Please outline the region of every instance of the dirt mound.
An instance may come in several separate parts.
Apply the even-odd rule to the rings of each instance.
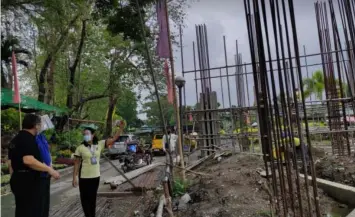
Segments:
[[[257,174],[255,168],[262,167],[262,163],[258,157],[252,156],[245,156],[240,159],[230,158],[221,163],[209,166],[207,165],[200,169],[208,174],[213,175],[210,177],[205,177],[200,180],[188,190],[192,199],[192,205],[186,210],[179,210],[179,216],[189,216],[202,217],[209,216],[213,217],[246,216],[255,216],[255,214],[267,213],[269,209],[268,206],[269,201],[266,192],[262,190],[263,181],[259,174]]]
[[[355,159],[352,157],[343,157],[331,156],[327,156],[323,158],[318,160],[315,165],[316,169],[317,177],[336,182],[341,183],[355,187]]]

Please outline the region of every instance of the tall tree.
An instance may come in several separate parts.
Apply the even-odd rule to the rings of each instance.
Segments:
[[[129,89],[125,90],[123,90],[122,93],[118,99],[116,106],[116,114],[120,115],[125,121],[126,119],[127,124],[131,126],[136,124],[137,120],[137,114],[138,116],[137,108],[138,106],[136,94],[133,90]]]
[[[142,113],[145,113],[147,117],[147,123],[151,125],[160,126],[161,124],[160,117],[160,113],[158,103],[151,96],[149,100],[150,101],[145,102],[143,105]],[[166,94],[161,96],[161,101],[163,112],[164,118],[167,122],[167,124],[171,125],[175,124],[174,109],[173,105],[168,102]]]
[[[306,78],[303,80],[304,90],[304,97],[306,97],[306,98],[313,94],[315,94],[316,98],[320,100],[324,99],[323,98],[323,93],[325,88],[324,77],[323,72],[319,70],[314,72],[311,78]]]

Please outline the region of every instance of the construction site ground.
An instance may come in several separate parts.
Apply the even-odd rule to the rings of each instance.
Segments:
[[[330,141],[324,141],[322,142],[314,142],[314,146],[313,151],[314,161],[317,174],[317,177],[320,178],[355,187],[355,156],[354,158],[355,153],[354,149],[355,147],[355,143],[351,143],[351,148],[352,156],[336,156],[332,155],[332,150],[331,146]]]
[[[193,202],[187,206],[185,210],[179,210],[177,216],[212,217],[236,217],[241,216],[245,217],[252,216],[270,216],[269,191],[265,184],[266,180],[257,171],[265,167],[260,156],[241,155],[235,155],[219,162],[215,161],[205,162],[196,170],[210,175],[199,177],[193,175],[188,177],[193,183],[188,190],[189,191]],[[320,207],[324,216],[331,216],[333,210],[343,206],[339,204],[332,199],[328,197],[319,190],[320,196]],[[302,193],[305,194],[305,188]],[[336,210],[337,214],[340,212]]]

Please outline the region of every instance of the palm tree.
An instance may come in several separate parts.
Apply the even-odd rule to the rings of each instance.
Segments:
[[[2,79],[1,83],[1,87],[10,88],[12,88],[12,78],[11,67],[12,51],[14,51],[16,55],[17,63],[18,64],[23,66],[28,67],[28,62],[20,58],[19,54],[24,54],[30,57],[31,53],[27,50],[23,48],[21,48],[19,44],[20,44],[19,40],[15,37],[10,36],[6,40],[4,36],[5,35],[1,35],[1,79]],[[5,67],[2,66],[5,65]]]
[[[303,80],[304,92],[304,97],[307,98],[311,95],[314,94],[315,94],[316,98],[320,100],[324,99],[323,98],[323,92],[325,88],[324,76],[322,71],[320,70],[318,70],[314,72],[311,78],[306,78]]]
[[[315,94],[317,99],[322,100],[323,98],[323,92],[325,89],[324,76],[322,71],[319,70],[315,72],[314,73],[311,78],[305,78],[303,81],[304,91],[304,95],[307,99],[311,94]],[[351,94],[350,86],[344,82],[342,82],[342,91],[344,94],[344,96],[350,96]],[[340,83],[339,79],[335,79],[335,82],[337,89],[340,89]],[[341,97],[340,93],[339,95],[339,99]]]

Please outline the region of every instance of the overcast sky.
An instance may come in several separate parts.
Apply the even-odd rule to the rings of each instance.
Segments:
[[[194,70],[192,42],[196,40],[195,25],[202,24],[206,24],[208,33],[210,67],[214,67],[225,66],[225,60],[223,46],[223,36],[226,36],[228,65],[233,65],[236,52],[236,40],[238,40],[239,46],[239,51],[243,56],[243,62],[251,62],[250,55],[247,29],[246,24],[243,0],[223,0],[219,1],[213,0],[202,0],[191,3],[191,7],[187,9],[187,16],[185,22],[186,26],[183,30],[183,35],[184,71]],[[320,52],[316,21],[315,17],[314,0],[294,0],[295,7],[297,31],[301,54],[303,55],[303,45],[305,45],[307,54],[311,54]],[[221,88],[221,82],[219,78],[217,79],[212,79],[212,89],[217,92],[218,100],[221,104],[224,100],[225,107],[229,107],[227,78],[223,78],[222,83],[223,88]],[[186,79],[186,100],[188,105],[194,105],[196,102],[196,94],[194,76],[194,72],[184,76]],[[180,47],[174,46],[174,53],[176,74],[181,75],[182,70],[180,52]],[[236,106],[236,88],[235,77],[230,77],[231,104]],[[254,100],[252,74],[248,75],[249,104],[252,104]],[[320,56],[307,58],[308,64],[320,63]],[[321,66],[308,67],[309,73],[321,68]],[[219,75],[219,70],[211,71],[211,76]],[[306,70],[304,67],[302,74],[306,76]],[[235,73],[235,70],[229,69],[229,73]],[[221,74],[226,74],[224,68]],[[224,97],[222,100],[222,91],[223,90]],[[302,59],[302,65],[306,61]],[[251,67],[247,69],[251,73]]]

